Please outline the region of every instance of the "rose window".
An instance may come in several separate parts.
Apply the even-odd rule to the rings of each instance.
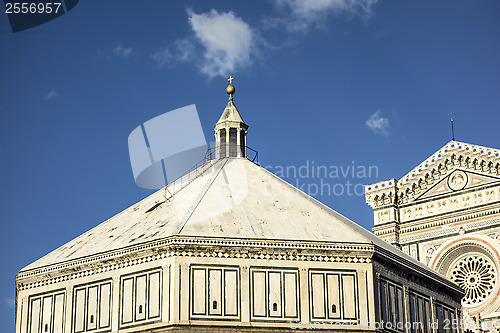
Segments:
[[[490,260],[481,256],[466,256],[456,262],[451,271],[451,280],[460,286],[465,292],[465,296],[462,301],[463,305],[475,305],[486,299],[492,292],[495,286],[496,275],[494,265]]]

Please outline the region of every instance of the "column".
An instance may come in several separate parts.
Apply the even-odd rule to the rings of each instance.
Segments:
[[[214,133],[215,138],[215,142],[213,155],[215,159],[221,158],[220,157],[219,147],[220,145],[220,130],[215,130],[215,135]]]
[[[236,129],[236,134],[237,138],[236,143],[236,156],[239,157],[243,157],[241,156],[240,139],[240,130],[241,130],[238,126]]]
[[[407,285],[403,285],[404,308],[405,326],[405,331],[409,333],[411,332],[411,325],[413,324],[411,321],[410,310],[410,306],[409,289]],[[410,323],[409,325],[406,323]]]
[[[436,311],[435,298],[431,296],[430,298],[432,323],[431,326],[431,331],[434,332],[438,332],[438,325]]]
[[[226,136],[225,151],[226,157],[230,157],[230,128],[226,126],[225,128],[226,130]]]
[[[377,324],[375,323],[380,323],[382,319],[381,310],[382,310],[381,305],[381,301],[380,280],[380,274],[379,272],[375,272],[374,285],[374,294],[375,314],[375,318],[373,323],[370,324],[375,325]],[[376,327],[379,325],[375,326]]]
[[[461,309],[456,308],[455,311],[455,317],[457,321],[456,323],[458,328],[457,331],[458,333],[462,333],[463,332],[462,323],[462,316]]]

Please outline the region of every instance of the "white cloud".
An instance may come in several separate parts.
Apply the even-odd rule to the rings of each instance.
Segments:
[[[319,25],[323,23],[329,15],[337,15],[344,14],[354,16],[359,16],[366,18],[373,14],[372,8],[379,0],[275,0],[275,2],[280,9],[288,12],[289,17],[277,19],[281,23],[285,25],[290,31],[304,31],[312,25]]]
[[[122,57],[128,57],[132,55],[133,51],[134,50],[130,47],[123,47],[123,45],[122,44],[118,44],[117,46],[112,49],[114,50],[112,50],[115,55]]]
[[[51,91],[44,95],[43,99],[46,101],[59,97],[59,95],[53,90],[51,90]]]
[[[159,51],[151,55],[151,56],[157,63],[159,67],[163,67],[169,64],[172,59],[174,58],[172,53],[171,52],[168,48],[160,50]]]
[[[162,49],[150,56],[156,61],[159,67],[171,66],[183,62],[192,62],[198,64],[201,73],[206,75],[210,78],[217,76],[225,77],[233,73],[238,69],[244,68],[252,63],[252,58],[257,55],[256,35],[249,25],[231,11],[220,13],[213,9],[207,13],[197,14],[188,8],[188,21],[193,31],[193,35],[183,39],[178,39],[170,47]]]
[[[177,40],[175,43],[176,57],[181,61],[187,61],[192,59],[194,55],[195,49],[195,47],[191,41],[187,39],[182,39],[184,40]]]
[[[11,298],[6,298],[5,301],[6,305],[10,307],[14,307],[15,305],[15,299]]]
[[[195,34],[195,38],[203,46],[203,59],[201,62],[200,69],[202,73],[207,75],[211,78],[217,76],[227,76],[235,72],[236,68],[243,68],[251,64],[253,55],[257,52],[255,34],[248,24],[238,17],[232,12],[224,12],[220,13],[213,9],[207,13],[197,14],[188,9],[189,23]]]
[[[382,111],[378,110],[368,118],[365,123],[374,133],[387,136],[389,134],[388,130],[389,126],[389,119],[385,118],[381,116],[381,112]]]
[[[155,53],[150,56],[157,62],[159,67],[164,67],[168,65],[174,64],[177,62],[186,62],[194,59],[195,51],[195,47],[193,43],[188,39],[182,39],[176,41],[171,49],[168,48],[162,49]]]

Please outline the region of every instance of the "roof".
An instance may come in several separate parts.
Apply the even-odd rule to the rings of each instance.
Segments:
[[[225,158],[209,161],[190,175],[194,179],[187,185],[181,185],[185,178],[181,178],[164,189],[158,191],[24,268],[21,272],[28,270],[127,247],[176,235],[186,236],[305,241],[316,241],[342,243],[370,244],[393,257],[436,275],[431,269],[383,241],[365,229],[266,170],[245,158]],[[169,198],[171,192],[176,194]]]
[[[232,98],[230,98],[227,105],[224,110],[216,125],[227,121],[232,122],[237,122],[245,124],[234,103]]]

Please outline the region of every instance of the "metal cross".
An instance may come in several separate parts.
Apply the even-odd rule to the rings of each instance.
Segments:
[[[453,116],[454,112],[452,112],[448,114],[450,116],[451,120],[452,137],[452,140],[455,141],[454,132],[453,120]]]
[[[228,79],[229,83],[232,84],[232,80],[234,79],[231,75]]]

